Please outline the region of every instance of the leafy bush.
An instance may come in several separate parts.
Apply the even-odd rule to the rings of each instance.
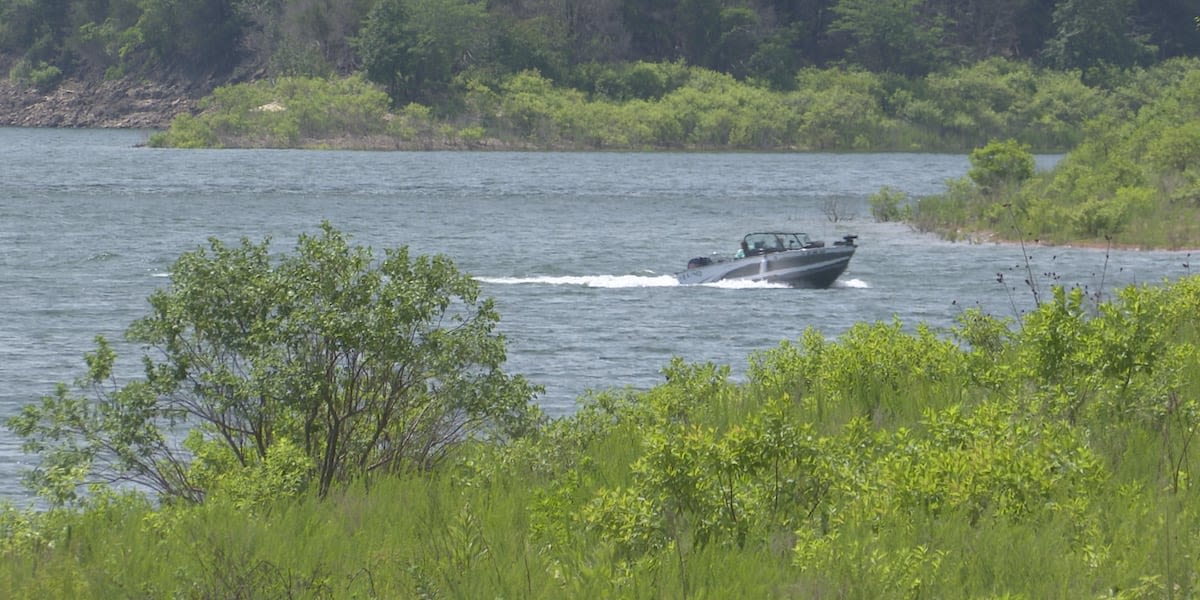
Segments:
[[[218,148],[223,145],[217,133],[209,123],[210,119],[202,119],[186,113],[182,113],[174,118],[168,131],[151,134],[147,144],[152,147],[199,148]]]
[[[367,136],[383,133],[387,127],[385,119],[389,102],[385,93],[356,76],[343,79],[323,79],[303,77],[284,77],[276,80],[220,87],[201,102],[199,116],[180,115],[165,134],[152,140],[155,145],[181,147],[243,146],[290,147],[343,136]]]
[[[410,258],[405,248],[390,250],[377,265],[369,249],[352,246],[326,222],[318,236],[301,235],[294,254],[273,264],[267,242],[230,247],[213,238],[208,248],[183,254],[171,269],[172,285],[150,296],[151,314],[133,324],[127,335],[155,352],[145,357],[145,379],[119,385],[111,379],[115,354],[102,338],[87,359],[88,375],[79,382],[81,397],[62,384],[56,395],[27,406],[9,425],[44,462],[29,475],[32,486],[55,503],[73,502],[80,481],[132,481],[169,498],[199,501],[209,493],[233,486],[235,497],[257,504],[275,492],[298,491],[310,481],[322,497],[338,484],[380,473],[429,468],[472,436],[520,433],[537,415],[527,403],[537,389],[499,370],[504,360],[504,340],[493,333],[497,318],[491,300],[480,300],[477,283],[442,257]],[[185,452],[173,438],[183,427],[191,432]]]
[[[798,89],[787,96],[786,106],[795,113],[798,123],[794,143],[801,148],[815,150],[844,149],[864,150],[877,149],[877,140],[886,138],[881,134],[886,128],[887,118],[881,103],[884,93],[880,76],[865,71],[832,69],[822,70],[808,68],[799,72],[796,79]]]
[[[985,200],[979,189],[966,178],[947,181],[947,191],[942,194],[923,197],[918,200],[912,218],[918,230],[928,232],[936,232],[952,240],[957,240],[967,224],[978,226],[985,206]]]
[[[901,205],[907,201],[907,194],[899,190],[885,186],[869,197],[869,204],[872,215],[878,222],[886,222],[907,219],[911,217],[911,207],[905,204],[902,209]]]
[[[1116,199],[1101,200],[1096,198],[1084,202],[1077,207],[1073,222],[1076,231],[1081,235],[1087,238],[1097,238],[1118,233],[1124,228],[1128,218],[1128,209],[1124,202]]]
[[[574,86],[589,93],[595,99],[599,98],[625,102],[634,100],[653,101],[659,100],[669,93],[685,85],[691,77],[692,70],[681,62],[655,62],[638,61],[631,63],[582,65],[574,70],[572,81]]]
[[[36,66],[27,59],[23,59],[10,69],[9,78],[14,81],[33,86],[38,90],[44,92],[55,88],[62,81],[63,73],[59,67],[42,62],[38,62]]]
[[[988,195],[994,195],[1006,187],[1019,185],[1033,176],[1035,164],[1033,156],[1027,147],[1021,145],[1013,139],[1000,142],[994,141],[971,152],[969,156],[971,166],[967,176]]]

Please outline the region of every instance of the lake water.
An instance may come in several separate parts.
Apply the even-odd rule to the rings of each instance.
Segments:
[[[227,242],[271,236],[275,250],[290,252],[299,233],[315,231],[323,219],[374,250],[407,245],[414,254],[443,253],[480,280],[485,294],[496,299],[509,349],[508,369],[546,387],[539,401],[551,415],[568,414],[585,390],[629,386],[645,389],[662,381],[660,370],[673,356],[730,365],[739,377],[752,353],[800,336],[808,326],[835,337],[856,322],[894,319],[946,328],[966,306],[1010,317],[1034,305],[1027,286],[997,284],[998,272],[1014,283],[1024,280],[1025,258],[1016,245],[948,243],[895,224],[873,222],[867,198],[884,185],[918,196],[942,192],[947,179],[963,177],[969,165],[965,155],[897,154],[611,153],[521,153],[174,150],[142,148],[147,131],[0,129],[0,130],[0,420],[78,376],[97,333],[119,341],[126,326],[147,312],[146,297],[168,282],[168,269],[179,254],[204,244],[212,235]],[[826,241],[856,233],[861,247],[838,284],[829,290],[797,290],[758,286],[678,286],[672,276],[693,256],[733,252],[743,232],[777,229],[804,231]],[[1187,274],[1185,254],[1035,247],[1031,263],[1041,279],[1105,289],[1133,283],[1155,283]],[[30,463],[12,432],[0,427],[0,497],[20,498],[19,472]],[[137,375],[135,348],[118,344],[131,374]],[[1047,168],[1057,157],[1041,157],[1040,165]]]

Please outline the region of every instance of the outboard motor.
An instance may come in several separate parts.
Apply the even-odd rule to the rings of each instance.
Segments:
[[[692,269],[705,266],[712,264],[711,258],[703,256],[693,258],[688,262],[687,267],[688,269]]]
[[[850,234],[843,236],[843,239],[834,242],[834,246],[856,246],[855,241],[858,237],[857,235]]]

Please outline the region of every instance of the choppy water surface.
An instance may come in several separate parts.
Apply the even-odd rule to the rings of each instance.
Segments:
[[[539,400],[550,414],[567,414],[584,391],[619,386],[649,387],[661,381],[660,369],[674,356],[731,365],[740,375],[750,354],[796,338],[810,325],[833,337],[858,321],[892,320],[946,327],[966,305],[1009,316],[1032,306],[1032,295],[1021,283],[1014,290],[996,283],[998,272],[1020,283],[1026,260],[1017,246],[952,244],[914,233],[903,225],[873,223],[866,199],[885,184],[915,196],[941,192],[947,179],[963,177],[969,165],[965,156],[917,154],[395,153],[300,151],[179,151],[138,147],[147,134],[128,131],[0,129],[0,419],[82,373],[82,356],[98,333],[117,341],[128,324],[145,313],[148,293],[166,283],[172,260],[214,236],[226,241],[270,238],[281,253],[325,220],[376,250],[408,244],[413,253],[444,253],[480,280],[486,294],[496,299],[509,349],[509,368],[546,387]],[[758,286],[678,286],[670,276],[692,256],[733,251],[743,232],[766,229],[803,230],[822,240],[858,233],[861,247],[838,285],[828,290],[797,290]],[[1178,253],[1039,248],[1031,251],[1033,270],[1063,283],[1105,288],[1132,283],[1153,283],[1186,274]],[[0,428],[0,496],[21,497],[17,479],[25,458],[14,435]],[[118,346],[132,360],[136,348]]]

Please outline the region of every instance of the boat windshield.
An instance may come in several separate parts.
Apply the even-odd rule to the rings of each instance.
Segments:
[[[761,254],[806,248],[809,242],[808,234],[802,233],[769,232],[767,233],[751,233],[744,237],[744,246],[750,254]]]

